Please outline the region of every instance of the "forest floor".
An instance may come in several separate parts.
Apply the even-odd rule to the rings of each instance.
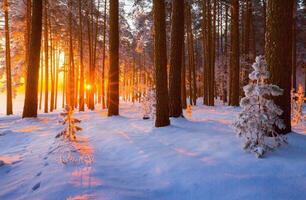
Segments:
[[[240,109],[222,106],[211,107],[199,106],[193,108],[192,116],[186,114],[186,119],[171,119],[172,126],[164,128],[153,128],[153,120],[142,120],[141,110],[140,106],[127,103],[123,103],[120,110],[122,116],[107,118],[106,111],[87,112],[74,114],[82,121],[80,125],[84,130],[77,134],[77,142],[71,143],[54,137],[64,128],[59,123],[60,117],[58,113],[48,114],[40,114],[38,119],[22,119],[18,116],[0,117],[0,160],[5,162],[0,168],[0,200],[21,199],[103,199],[107,200],[152,199],[160,200],[169,199],[177,200],[218,199],[305,199],[306,183],[306,123],[294,128],[296,133],[288,134],[289,144],[284,146],[260,159],[242,150],[242,141],[236,137],[231,125]]]

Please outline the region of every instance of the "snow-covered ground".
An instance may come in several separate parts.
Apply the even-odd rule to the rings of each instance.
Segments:
[[[272,153],[268,153],[264,159],[258,159],[252,154],[244,152],[241,148],[242,141],[236,137],[234,131],[230,126],[238,111],[234,108],[219,106],[212,108],[201,106],[193,108],[192,116],[186,114],[186,119],[171,119],[172,125],[165,128],[153,129],[153,122],[141,120],[140,106],[123,103],[120,110],[122,116],[107,118],[105,111],[88,112],[75,114],[82,121],[81,126],[84,130],[78,133],[78,143],[69,143],[55,137],[63,128],[58,122],[60,118],[58,114],[41,114],[38,119],[22,119],[18,116],[6,117],[0,117],[0,157],[6,164],[0,167],[0,199],[107,199],[116,200],[127,199],[182,200],[213,199],[305,199],[306,183],[306,125],[301,125],[295,128],[300,133],[293,133],[288,136],[289,145],[284,146]]]

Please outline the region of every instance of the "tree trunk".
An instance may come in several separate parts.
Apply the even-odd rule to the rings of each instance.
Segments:
[[[192,24],[191,7],[189,3],[190,2],[186,2],[186,20],[187,40],[187,46],[188,54],[189,74],[189,86],[190,98],[190,104],[194,106],[196,97],[195,99],[196,94],[193,93],[196,91],[195,76],[195,64],[194,45],[194,39],[192,27]]]
[[[239,83],[239,32],[239,0],[232,0],[231,2],[232,6],[231,11],[231,43],[230,64],[230,92],[229,105],[232,106],[239,106],[239,88],[240,90]]]
[[[49,17],[49,21],[50,39],[50,58],[51,70],[50,68],[51,76],[51,88],[50,105],[50,111],[51,113],[54,109],[55,91],[55,64],[54,45],[54,41],[52,37],[52,32],[51,21]]]
[[[44,104],[44,112],[47,113],[48,113],[48,103],[49,97],[48,99],[49,89],[49,48],[48,48],[49,46],[48,41],[49,43],[48,30],[48,0],[45,0],[44,3],[44,53],[45,59],[44,57],[45,65],[45,87]]]
[[[169,114],[168,94],[167,83],[167,56],[166,33],[165,10],[165,4],[164,0],[153,0],[153,10],[154,32],[154,62],[156,74],[156,116],[155,127],[162,127],[170,125]]]
[[[32,0],[26,0],[26,23],[25,40],[25,66],[27,66],[28,65],[29,53],[30,38],[31,30],[30,31],[31,27],[31,16]]]
[[[184,34],[183,40],[182,53],[182,63],[181,80],[181,95],[182,109],[186,109],[187,108],[186,93],[186,72],[185,55],[185,31]]]
[[[109,103],[108,116],[114,116],[119,115],[119,4],[118,0],[113,0],[111,1],[110,2],[110,35],[110,59],[109,80]]]
[[[68,73],[67,77],[68,79],[68,83],[66,93],[67,102],[68,106],[72,109],[74,109],[75,105],[74,106],[75,100],[75,76],[74,59],[74,55],[73,50],[74,52],[73,44],[72,25],[72,12],[69,12],[68,18],[69,22],[69,56]],[[68,4],[69,9],[72,10],[72,6],[73,6],[72,0],[69,0]]]
[[[11,69],[11,55],[10,38],[9,19],[8,8],[9,10],[8,0],[4,0],[4,5],[3,5],[5,17],[5,38],[6,50],[5,48],[6,56],[6,60],[5,58],[6,64],[6,82],[7,100],[7,106],[6,104],[7,111],[7,115],[9,115],[13,114],[12,99],[12,88]]]
[[[33,3],[32,9],[31,32],[30,45],[29,60],[27,74],[27,76],[25,98],[23,113],[23,118],[32,117],[37,117],[38,98],[38,87],[39,67],[41,42],[42,28],[42,0],[34,0]]]
[[[184,0],[174,0],[172,7],[172,21],[171,40],[171,44],[170,67],[170,72],[169,103],[169,109],[171,117],[178,117],[182,116],[181,90],[181,78],[182,58],[184,38],[184,28],[181,28],[181,24],[184,24]]]
[[[292,88],[296,90],[297,88],[297,78],[296,74],[297,62],[297,46],[296,42],[297,30],[297,21],[296,23],[297,17],[297,2],[294,2],[293,10],[293,14],[292,31]]]
[[[101,92],[102,108],[104,109],[106,108],[105,91],[105,69],[106,53],[106,24],[107,8],[107,0],[105,0],[104,9],[103,27],[103,53],[102,70],[102,82],[101,86],[102,90]]]
[[[79,42],[80,60],[80,88],[79,107],[79,111],[83,111],[85,110],[84,101],[84,71],[83,54],[83,23],[82,6],[82,0],[78,0],[79,16]]]
[[[284,111],[282,117],[286,125],[286,129],[281,131],[279,130],[280,133],[287,133],[291,132],[291,85],[292,71],[292,35],[293,13],[293,6],[294,2],[293,0],[279,1],[271,1],[269,0],[267,6],[267,22],[266,45],[266,58],[271,74],[271,82],[277,85],[281,88],[284,89],[284,93],[281,97],[275,98],[275,103]]]

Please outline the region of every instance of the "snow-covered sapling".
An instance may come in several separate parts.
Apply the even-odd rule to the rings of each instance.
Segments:
[[[267,65],[263,56],[258,56],[253,66],[254,71],[249,74],[250,83],[243,88],[245,95],[245,97],[241,99],[240,105],[242,108],[242,112],[238,115],[238,119],[234,123],[234,127],[238,135],[245,139],[244,149],[251,152],[255,153],[257,157],[262,157],[266,152],[274,149],[283,143],[286,143],[286,138],[282,135],[278,133],[276,129],[286,129],[283,121],[280,117],[283,112],[274,102],[272,98],[283,94],[283,90],[276,85],[266,83],[270,76],[270,74],[267,70]]]
[[[154,120],[155,116],[156,104],[156,98],[155,91],[152,87],[152,89],[149,89],[147,93],[143,96],[142,95],[141,102],[142,106],[143,118],[145,120],[150,119],[150,118]]]
[[[297,124],[301,122],[303,118],[303,114],[302,109],[304,101],[304,93],[303,88],[301,84],[299,84],[297,92],[295,93],[292,92],[292,122],[293,124]]]
[[[75,141],[76,139],[76,134],[77,132],[82,130],[83,129],[75,124],[77,124],[81,122],[81,121],[73,116],[73,109],[71,109],[71,107],[67,105],[65,108],[64,112],[63,112],[60,114],[63,118],[63,120],[59,122],[66,126],[63,131],[59,133],[56,137],[57,138],[64,136],[63,137],[68,139],[72,141]]]

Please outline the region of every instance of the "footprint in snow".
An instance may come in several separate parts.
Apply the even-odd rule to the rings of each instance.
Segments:
[[[40,188],[40,184],[42,184],[40,182],[36,184],[32,187],[32,191],[34,191]]]
[[[46,156],[42,159],[47,160],[48,158],[48,156]]]
[[[38,172],[40,173],[37,173],[36,177],[37,175],[37,177],[41,176],[42,172]]]
[[[45,167],[49,165],[49,163],[47,161],[44,165]]]

